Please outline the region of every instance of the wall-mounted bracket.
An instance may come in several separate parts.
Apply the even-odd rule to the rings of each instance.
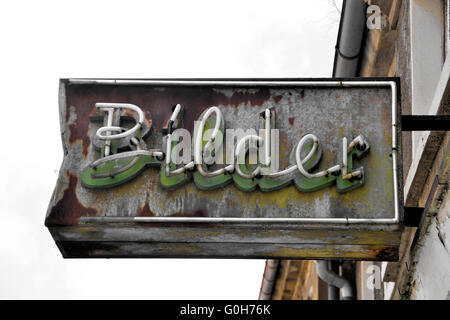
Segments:
[[[424,211],[424,207],[409,207],[405,206],[404,209],[404,218],[405,226],[408,227],[419,227],[420,224],[423,216]]]
[[[450,115],[401,115],[401,131],[450,131]],[[424,208],[420,207],[405,207],[404,208],[405,226],[410,227],[418,227],[420,224],[423,217]]]
[[[401,115],[401,130],[404,131],[450,131],[450,115]]]

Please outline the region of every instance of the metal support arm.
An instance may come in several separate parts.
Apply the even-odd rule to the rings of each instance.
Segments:
[[[401,115],[401,130],[404,131],[450,131],[450,115]]]

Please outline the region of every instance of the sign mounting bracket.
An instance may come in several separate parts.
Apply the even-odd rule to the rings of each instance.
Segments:
[[[450,131],[450,115],[401,115],[401,130],[404,131]]]

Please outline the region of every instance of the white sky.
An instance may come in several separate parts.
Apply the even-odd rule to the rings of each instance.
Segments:
[[[257,299],[264,267],[264,260],[118,259],[63,260],[44,224],[45,213],[56,181],[63,154],[60,137],[58,114],[58,78],[78,77],[141,78],[165,77],[331,77],[339,15],[331,0],[263,1],[162,1],[152,4],[148,1],[111,1],[74,1],[70,4],[59,1],[4,1],[0,6],[0,87],[2,110],[0,131],[2,135],[0,163],[0,298],[76,299],[80,298],[163,299]],[[337,7],[341,8],[342,0],[336,0]]]

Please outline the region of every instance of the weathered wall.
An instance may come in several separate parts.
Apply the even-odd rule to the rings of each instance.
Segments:
[[[400,80],[402,114],[408,115],[412,113],[411,77],[410,60],[411,53],[410,42],[410,19],[409,15],[410,5],[409,1],[395,0],[390,1],[376,0],[370,0],[368,5],[377,5],[381,8],[382,22],[382,29],[367,30],[362,55],[359,73],[359,77],[374,77],[397,76]],[[402,237],[399,254],[399,261],[384,265],[382,279],[391,286],[405,270],[405,261],[408,255],[410,245],[414,236],[415,228],[405,228]],[[390,289],[383,292],[383,286],[378,290],[367,288],[366,281],[368,276],[366,272],[373,264],[369,262],[358,262],[357,271],[358,299],[384,299],[383,295],[390,296]],[[402,145],[403,181],[404,183],[412,162],[412,132],[402,132]]]
[[[434,131],[430,132],[415,132],[420,138],[414,149],[411,168],[407,173],[405,187],[405,201],[406,205],[425,207],[425,213],[414,237],[411,248],[404,261],[404,267],[397,280],[397,284],[393,294],[393,299],[444,299],[449,298],[450,286],[449,221],[449,164],[450,160],[449,139],[449,132]],[[433,88],[429,88],[433,98],[424,106],[425,110],[418,110],[414,109],[415,95],[412,96],[413,114],[450,114],[450,58],[448,54],[445,62],[435,59],[438,69],[429,67],[429,62],[425,59],[412,55],[412,60],[410,65],[411,73],[421,70],[431,76],[438,79],[437,83]],[[413,0],[409,3],[413,6],[409,13],[413,17],[410,22],[412,30],[420,29],[422,25],[427,25],[430,10],[439,5],[443,13],[442,3],[436,0],[426,1]],[[411,41],[412,51],[420,49],[433,50],[441,51],[443,36],[435,39],[428,37],[426,41]],[[411,77],[411,87],[420,86],[422,81],[427,83],[426,77]],[[435,14],[437,20],[442,21],[436,25],[441,26],[443,32],[442,15]],[[424,10],[418,15],[417,10]]]
[[[432,188],[425,205],[426,211],[420,228],[416,234],[414,241],[407,263],[407,270],[399,280],[398,291],[394,292],[394,298],[399,299],[450,299],[450,196],[449,192],[450,172],[450,148],[449,141],[450,133],[447,133],[439,153],[437,154],[435,163],[430,173],[430,178],[428,184],[432,183]]]
[[[417,258],[415,264],[415,273],[413,277],[413,290],[412,298],[419,299],[450,299],[450,207],[450,195],[447,193],[443,206],[439,213],[442,217],[432,219],[428,228],[427,234],[424,238],[417,253]]]
[[[418,228],[404,228],[400,250],[400,261],[385,265],[384,282],[396,282],[395,286],[384,292],[385,298],[404,299],[450,299],[450,222],[448,222],[450,211],[448,188],[449,184],[449,160],[448,133],[434,131],[429,135],[423,132],[414,133],[426,147],[423,153],[413,152],[411,132],[404,132],[402,136],[405,191],[405,205],[425,207],[425,216]],[[395,0],[387,3],[381,0],[373,0],[368,3],[379,5],[383,16],[383,26],[381,30],[369,30],[367,34],[360,70],[360,76],[400,76],[402,98],[402,114],[449,114],[448,68],[440,58],[436,59],[434,69],[429,67],[429,61],[411,52],[422,52],[426,58],[429,50],[438,55],[441,51],[440,35],[435,39],[428,37],[423,41],[414,40],[412,34],[413,30],[420,30],[424,33],[429,32],[429,23],[425,21],[434,17],[428,13],[443,5],[437,0],[428,1],[418,0],[405,1]],[[440,79],[428,88],[433,101],[423,105],[423,111],[412,107],[419,102],[413,92],[414,87],[430,84],[427,78]],[[435,28],[442,26],[442,15],[436,15]],[[412,77],[415,70],[416,77]]]

